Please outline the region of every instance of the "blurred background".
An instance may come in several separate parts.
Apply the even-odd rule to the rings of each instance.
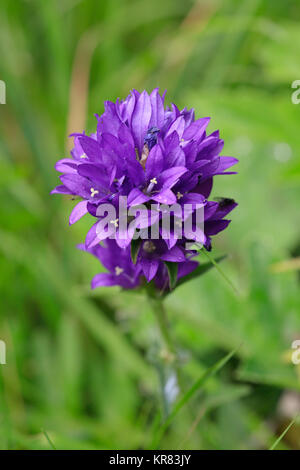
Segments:
[[[166,102],[195,108],[197,117],[212,116],[209,131],[219,130],[225,141],[224,154],[240,158],[237,176],[216,177],[212,196],[234,197],[239,203],[228,229],[214,240],[213,255],[229,254],[221,266],[237,288],[238,295],[226,284],[216,269],[178,289],[168,297],[166,305],[172,331],[180,352],[185,386],[190,387],[207,368],[242,343],[233,360],[203,385],[188,407],[182,408],[159,443],[162,449],[268,449],[299,411],[300,367],[292,363],[292,342],[300,337],[299,259],[300,107],[291,102],[292,82],[299,79],[300,4],[294,0],[186,0],[52,0],[2,0],[0,16],[0,79],[6,83],[6,104],[0,104],[0,339],[6,343],[6,365],[0,365],[0,449],[50,449],[46,434],[59,449],[150,449],[161,424],[161,400],[160,339],[151,307],[141,296],[111,287],[90,291],[90,279],[102,269],[96,259],[76,249],[92,222],[88,215],[70,228],[67,219],[75,202],[66,197],[48,195],[58,181],[54,161],[67,155],[73,143],[66,138],[71,132],[94,131],[96,123],[94,113],[103,113],[103,101],[126,97],[131,88],[168,90]],[[300,428],[294,425],[277,448],[300,449]],[[169,406],[174,394],[169,380],[164,394]]]

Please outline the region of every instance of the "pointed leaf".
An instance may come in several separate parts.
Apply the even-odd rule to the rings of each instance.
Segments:
[[[173,290],[175,287],[177,282],[178,268],[178,263],[174,262],[163,261],[166,266],[168,271],[169,279],[169,284],[170,290]]]
[[[141,244],[142,240],[139,238],[137,239],[132,239],[131,244],[131,257],[133,264],[136,264],[137,260],[137,258]]]

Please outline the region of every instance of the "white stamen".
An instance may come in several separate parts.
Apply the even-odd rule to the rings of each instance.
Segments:
[[[146,191],[148,194],[152,192],[151,191],[153,190],[154,185],[158,184],[156,177],[155,177],[151,179],[147,189]]]
[[[176,196],[179,201],[183,196],[183,194],[182,193],[178,191]]]
[[[115,268],[115,272],[118,277],[124,270],[125,269],[118,267],[120,266],[116,266]]]
[[[81,155],[81,156],[79,157],[83,159],[88,158],[86,154],[85,153]]]
[[[94,197],[97,193],[98,195],[99,191],[94,189],[95,188],[91,188],[90,190],[91,194],[91,197]]]
[[[112,223],[115,227],[116,229],[118,227],[118,223],[119,219],[114,219],[116,220],[111,220],[110,223]]]

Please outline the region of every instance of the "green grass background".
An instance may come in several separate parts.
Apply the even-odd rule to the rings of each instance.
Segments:
[[[300,107],[291,103],[291,83],[299,78],[300,4],[293,0],[198,0],[97,0],[2,0],[0,10],[0,79],[7,83],[7,105],[0,105],[0,338],[7,343],[7,365],[0,365],[0,449],[49,449],[44,429],[58,449],[149,449],[162,423],[159,379],[166,370],[159,365],[160,339],[150,304],[140,295],[122,292],[116,288],[90,290],[89,281],[101,268],[95,259],[77,249],[91,223],[89,215],[70,228],[67,219],[75,201],[48,194],[59,179],[53,167],[56,160],[69,154],[68,132],[95,129],[94,113],[102,113],[104,100],[126,97],[130,89],[168,89],[167,101],[195,108],[197,117],[211,116],[210,132],[219,128],[225,141],[224,155],[239,157],[238,176],[217,177],[212,195],[234,197],[239,203],[228,229],[214,240],[213,255],[230,254],[221,266],[240,292],[237,297],[216,270],[179,288],[168,297],[166,305],[171,328],[180,353],[185,384],[189,388],[207,368],[242,343],[231,362],[209,379],[174,419],[159,444],[164,449],[268,449],[299,409],[300,369],[291,363],[291,342],[300,338],[300,307],[298,267],[288,260],[299,255]],[[277,447],[300,449],[300,430],[295,424]]]

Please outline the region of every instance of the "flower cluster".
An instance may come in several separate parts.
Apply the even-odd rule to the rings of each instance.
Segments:
[[[194,241],[201,243],[207,250],[211,250],[211,237],[226,228],[230,221],[224,218],[237,204],[231,199],[223,199],[216,201],[208,201],[215,175],[235,173],[226,170],[238,162],[236,158],[219,155],[224,145],[217,130],[207,136],[206,129],[210,118],[195,119],[193,110],[180,110],[173,104],[165,109],[164,96],[160,95],[158,89],[154,89],[150,95],[145,91],[140,93],[134,89],[125,101],[105,102],[105,112],[97,118],[97,131],[89,136],[85,134],[74,134],[74,147],[71,153],[72,158],[66,158],[57,162],[55,169],[63,174],[59,177],[62,183],[51,192],[81,197],[70,216],[71,225],[88,212],[95,217],[95,223],[88,232],[85,242],[80,248],[90,252],[98,258],[108,272],[96,275],[92,282],[92,287],[118,285],[124,288],[135,288],[145,281],[153,281],[159,290],[169,290],[169,263],[176,263],[176,278],[187,275],[197,267],[198,262],[190,260],[195,254],[188,243]],[[181,238],[175,228],[175,214],[167,227],[160,225],[164,212],[163,208],[175,205],[180,208],[188,207],[191,229]],[[143,205],[138,217],[131,217],[131,223],[121,227],[120,200],[126,200],[126,210],[130,211],[138,206]],[[108,219],[108,229],[99,229],[99,222],[104,219],[104,209],[109,204],[114,208],[114,216]],[[201,208],[203,230],[194,232],[195,218]],[[154,223],[158,225],[159,237],[154,239],[149,234]],[[176,213],[176,218],[184,220],[187,216],[183,209],[182,214]],[[137,243],[134,239],[139,231],[143,234]]]

